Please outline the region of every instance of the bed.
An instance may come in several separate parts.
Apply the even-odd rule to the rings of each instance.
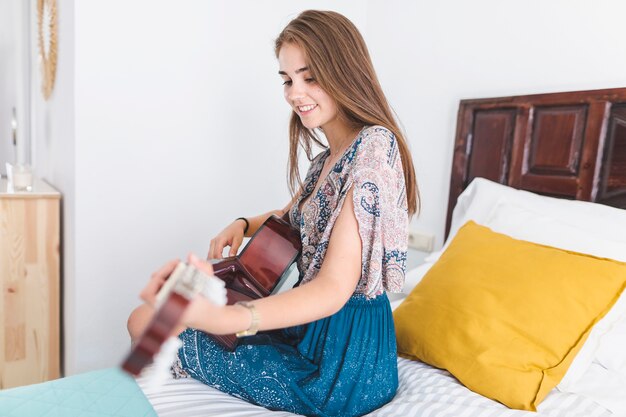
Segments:
[[[429,255],[421,265],[409,271],[402,294],[390,296],[396,314],[406,309],[410,299],[450,258],[451,249],[470,221],[497,234],[550,249],[558,248],[559,254],[581,256],[594,265],[597,260],[621,269],[626,261],[626,154],[626,92],[626,88],[460,101],[446,228],[447,239],[442,249]],[[535,412],[512,408],[466,387],[464,376],[402,355],[398,360],[400,387],[393,401],[370,415],[375,416],[490,417],[521,416],[626,416],[626,298],[622,288],[610,294],[612,300],[587,329],[562,376],[538,403]],[[0,415],[23,416],[44,414],[24,411],[34,410],[65,410],[58,415],[84,415],[67,399],[74,395],[60,381],[68,380],[78,390],[85,390],[84,384],[76,384],[76,380],[104,380],[105,390],[95,383],[89,397],[81,396],[86,415],[230,416],[294,416],[290,413],[269,411],[222,393],[191,379],[169,380],[155,388],[143,377],[133,381],[114,370],[103,370],[34,386],[0,392]],[[93,404],[103,405],[114,405],[97,411]],[[111,394],[117,385],[126,387]],[[34,401],[48,407],[33,407]],[[29,389],[39,391],[35,397]]]

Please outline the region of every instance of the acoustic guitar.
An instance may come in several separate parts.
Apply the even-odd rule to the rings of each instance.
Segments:
[[[214,274],[225,282],[227,294],[227,304],[231,305],[241,301],[250,301],[278,293],[289,276],[300,254],[301,248],[300,233],[289,222],[272,214],[263,224],[252,237],[244,249],[237,256],[225,258],[213,264]],[[229,350],[235,350],[239,339],[234,335],[210,335],[213,339]]]
[[[239,301],[249,301],[268,296],[279,291],[289,276],[300,253],[301,247],[299,231],[291,226],[286,220],[271,215],[251,238],[239,255],[222,259],[213,263],[215,277],[208,277],[200,271],[189,265],[181,263],[168,278],[158,294],[155,315],[138,341],[122,364],[123,369],[134,376],[139,375],[144,367],[151,363],[163,344],[178,325],[186,308],[195,295],[201,292],[211,301],[219,305],[234,304]],[[235,350],[239,339],[234,335],[209,335],[228,350]]]

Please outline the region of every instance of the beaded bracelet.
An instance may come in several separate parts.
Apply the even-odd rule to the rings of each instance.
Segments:
[[[236,219],[235,220],[235,221],[239,220],[243,220],[245,222],[244,235],[247,233],[249,227],[249,223],[247,219],[244,217],[240,217]]]

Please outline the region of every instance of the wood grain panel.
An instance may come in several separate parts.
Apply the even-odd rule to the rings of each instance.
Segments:
[[[603,168],[600,180],[600,189],[598,199],[603,202],[615,205],[626,205],[626,104],[620,104],[613,107],[609,119],[609,126],[604,148]]]
[[[528,157],[527,172],[532,174],[563,175],[575,176],[578,172],[586,118],[587,106],[581,105],[577,106],[548,106],[535,108],[534,122],[530,138],[530,149]]]
[[[471,142],[468,140],[471,136],[471,131],[473,123],[473,107],[462,102],[461,103],[457,117],[456,138],[454,145],[453,154],[452,169],[449,192],[449,201],[446,219],[446,225],[445,234],[448,234],[452,212],[458,196],[467,185],[467,164]]]
[[[479,109],[474,113],[474,125],[470,143],[471,153],[466,180],[470,182],[476,177],[482,177],[498,182],[507,183],[508,171],[510,163],[510,154],[513,137],[513,131],[515,123],[516,109],[483,110]]]
[[[3,293],[0,302],[0,389],[45,381],[60,377],[60,256],[59,252],[60,230],[60,195],[39,198],[35,195],[4,194],[0,192],[0,287]]]
[[[25,313],[27,302],[24,285],[25,269],[25,229],[26,225],[25,216],[25,201],[20,201],[15,204],[0,206],[0,212],[6,212],[7,218],[2,223],[3,229],[1,234],[3,238],[0,247],[5,248],[6,254],[2,276],[4,277],[3,287],[4,305],[3,314],[5,318],[4,323],[4,356],[7,363],[22,360],[26,357],[25,324]]]
[[[513,186],[547,195],[589,201],[593,201],[596,191],[595,184],[600,163],[597,157],[602,154],[599,150],[606,127],[607,113],[610,106],[608,102],[589,100],[589,102],[575,105],[551,106],[536,106],[533,131],[526,140],[530,142],[525,145],[526,158],[520,180]]]
[[[607,190],[609,192],[621,190],[626,186],[626,120],[615,120],[614,129],[612,133],[612,147],[608,161]]]
[[[573,195],[575,199],[585,201],[597,201],[599,177],[602,165],[602,148],[606,134],[608,119],[611,103],[607,101],[600,101],[590,100],[585,131],[584,143],[582,148],[581,165],[578,176],[578,191]]]
[[[457,125],[457,137],[454,150],[452,169],[446,230],[446,235],[449,229],[451,214],[457,197],[467,185],[476,177],[483,177],[499,181],[506,181],[508,176],[514,132],[515,121],[518,110],[514,108],[506,107],[501,108],[465,106],[462,104],[459,110]]]

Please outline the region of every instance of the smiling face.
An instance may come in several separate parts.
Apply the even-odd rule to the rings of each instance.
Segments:
[[[331,130],[334,124],[341,123],[338,117],[338,108],[335,102],[318,84],[311,74],[303,52],[298,46],[292,43],[285,43],[279,51],[278,58],[280,68],[279,73],[284,81],[284,98],[300,118],[304,126],[310,129],[321,127],[325,131]]]

